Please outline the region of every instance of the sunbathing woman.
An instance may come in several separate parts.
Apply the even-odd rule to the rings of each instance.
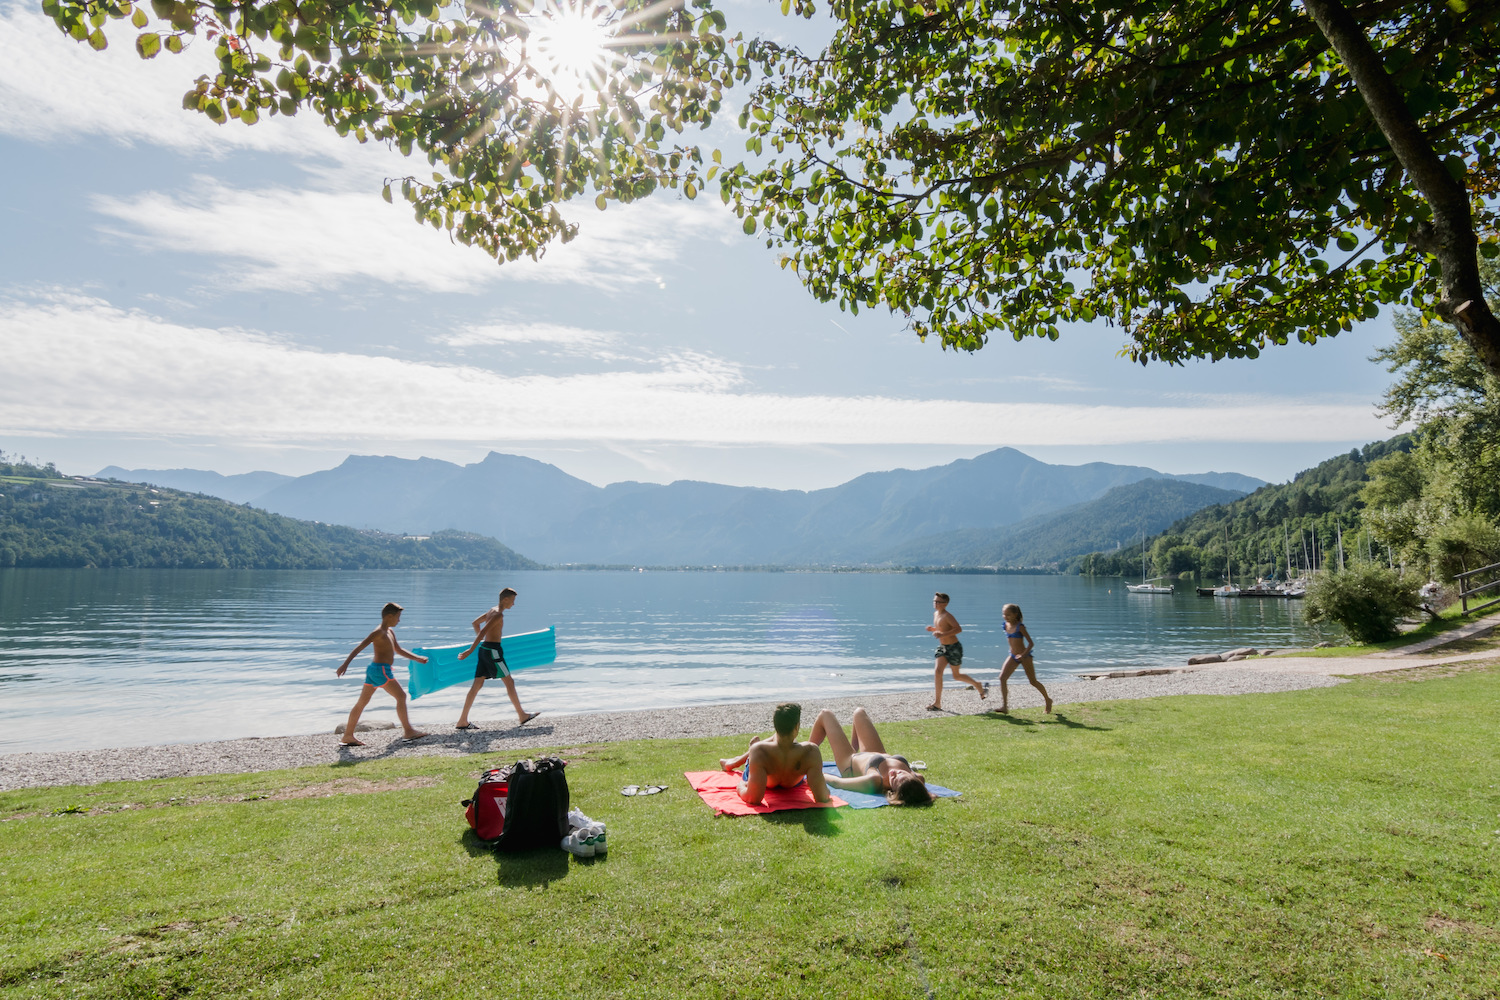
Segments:
[[[925,779],[913,771],[907,758],[887,752],[866,710],[861,707],[855,710],[852,719],[853,743],[847,738],[837,717],[829,709],[820,712],[809,734],[808,741],[819,745],[826,737],[840,772],[839,776],[827,776],[827,784],[836,788],[870,794],[884,794],[891,804],[931,804],[932,796],[925,784]]]

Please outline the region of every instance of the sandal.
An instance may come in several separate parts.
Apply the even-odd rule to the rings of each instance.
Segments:
[[[646,785],[642,786],[634,785],[628,785],[621,789],[621,794],[625,796],[640,796],[657,794],[665,790],[667,785]]]

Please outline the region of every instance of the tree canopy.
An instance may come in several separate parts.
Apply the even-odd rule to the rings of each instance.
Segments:
[[[1500,8],[1495,3],[1305,0],[1147,0],[1110,4],[1037,0],[834,0],[839,27],[831,43],[814,54],[762,41],[752,53],[768,74],[742,117],[754,151],[774,151],[770,164],[724,178],[745,216],[768,228],[814,295],[853,308],[883,305],[911,317],[916,331],[971,350],[996,334],[1057,336],[1062,323],[1105,317],[1125,327],[1134,360],[1253,356],[1268,345],[1333,335],[1389,303],[1413,302],[1451,314],[1466,300],[1480,358],[1500,372],[1500,331],[1477,291],[1477,232],[1493,234],[1496,217]]]
[[[995,335],[1056,337],[1063,323],[1104,318],[1123,326],[1134,360],[1254,356],[1268,345],[1332,335],[1396,302],[1453,319],[1485,367],[1500,373],[1500,325],[1481,294],[1476,262],[1498,244],[1500,4],[1474,0],[1141,0],[1116,5],[1038,0],[831,0],[836,29],[825,49],[810,53],[767,39],[725,40],[726,19],[705,0],[466,0],[462,7],[406,0],[151,0],[154,17],[127,0],[44,0],[44,8],[72,37],[103,48],[105,21],[129,17],[147,59],[195,34],[215,45],[219,73],[198,79],[184,103],[219,121],[314,110],[341,133],[426,155],[435,172],[398,180],[419,218],[506,260],[575,234],[556,206],[590,192],[600,208],[675,186],[690,198],[715,176],[751,234],[763,227],[813,294],[851,309],[884,306],[909,318],[915,332],[972,351]],[[711,122],[731,84],[759,80],[742,116],[750,158],[719,172],[696,145],[667,137]],[[550,32],[569,18],[598,33],[599,55],[565,87],[545,57]],[[812,16],[814,0],[782,0],[782,11]]]
[[[425,177],[395,178],[383,191],[389,202],[394,186],[414,207],[417,220],[450,230],[458,241],[480,247],[500,261],[540,256],[552,240],[572,240],[578,228],[559,213],[557,205],[590,192],[599,206],[643,198],[665,185],[696,195],[698,149],[670,145],[666,135],[711,122],[726,86],[750,67],[723,53],[723,16],[703,0],[616,0],[502,0],[449,5],[423,0],[153,0],[148,5],[127,0],[43,0],[43,8],[63,31],[99,50],[107,46],[105,23],[126,18],[137,31],[135,49],[144,59],[179,52],[193,39],[213,45],[219,72],[199,77],[184,96],[184,106],[220,123],[312,111],[341,134],[425,156],[434,169]]]

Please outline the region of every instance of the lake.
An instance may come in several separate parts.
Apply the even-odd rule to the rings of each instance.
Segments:
[[[1188,655],[1245,645],[1276,647],[1313,644],[1322,636],[1303,622],[1300,601],[1200,599],[1188,584],[1169,596],[1129,594],[1120,580],[1066,576],[840,573],[545,571],[508,573],[0,569],[0,752],[139,745],[330,731],[344,719],[359,690],[366,654],[340,679],[333,674],[343,657],[379,623],[379,608],[392,599],[407,608],[398,635],[406,648],[470,640],[470,623],[507,584],[520,592],[506,632],[558,627],[558,664],[515,675],[527,709],[566,713],[787,698],[815,706],[818,698],[931,687],[934,642],[926,631],[934,590],[951,594],[951,610],[964,626],[965,672],[992,681],[1006,653],[999,614],[1003,602],[1019,603],[1037,643],[1036,664],[1043,681],[1082,670],[1181,664]],[[466,689],[461,685],[412,702],[413,721],[420,726],[452,726]],[[474,719],[513,719],[503,686],[493,681],[480,696]],[[365,720],[394,721],[393,701],[377,692]],[[944,704],[965,706],[973,696],[948,678]],[[398,659],[395,676],[406,684],[405,661]]]

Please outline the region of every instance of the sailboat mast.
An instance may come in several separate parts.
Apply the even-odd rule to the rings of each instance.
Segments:
[[[1230,539],[1227,523],[1225,530],[1226,534],[1226,565],[1227,583],[1232,586],[1232,558],[1230,548]]]

